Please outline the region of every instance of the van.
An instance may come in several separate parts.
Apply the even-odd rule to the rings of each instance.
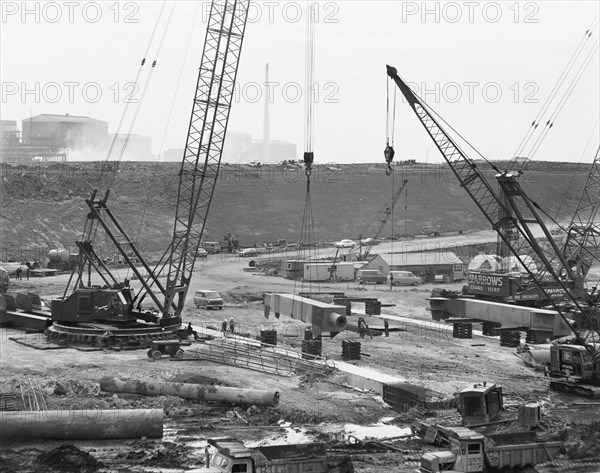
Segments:
[[[370,283],[379,284],[384,284],[386,281],[386,276],[382,274],[380,270],[360,270],[357,272],[356,281],[360,284],[366,284]]]
[[[221,250],[221,246],[219,242],[202,242],[202,247],[207,253],[211,254],[215,254],[220,252]]]
[[[413,285],[415,286],[421,284],[421,279],[409,271],[389,271],[387,282],[391,284],[393,280],[393,285]]]
[[[197,290],[194,295],[194,303],[196,308],[211,309],[209,308],[223,309],[223,300],[221,296],[218,292],[210,290]]]

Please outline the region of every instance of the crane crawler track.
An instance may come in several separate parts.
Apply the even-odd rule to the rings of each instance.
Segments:
[[[550,388],[553,390],[565,393],[570,394],[596,399],[600,399],[600,387],[588,385],[572,383],[564,381],[555,380],[550,382]]]
[[[102,348],[144,349],[150,347],[153,340],[163,340],[177,338],[178,325],[166,327],[154,326],[149,327],[141,324],[125,327],[107,324],[84,324],[73,326],[54,323],[47,331],[48,340],[52,343],[56,343],[60,345],[79,346],[92,346]]]

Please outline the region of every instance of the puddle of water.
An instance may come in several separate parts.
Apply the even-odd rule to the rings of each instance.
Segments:
[[[344,430],[347,435],[351,435],[361,440],[368,438],[380,439],[381,438],[407,436],[412,433],[411,427],[402,427],[394,425],[383,424],[383,418],[382,421],[376,424],[365,426],[353,424],[347,424],[344,426]]]
[[[282,428],[281,431],[275,432],[265,438],[251,442],[247,442],[245,446],[252,447],[288,444],[298,444],[311,443],[315,441],[313,437],[307,433],[305,429],[292,427],[290,423],[280,424]]]
[[[407,436],[411,434],[411,428],[384,424],[394,417],[384,417],[376,424],[367,425],[347,424],[330,424],[319,429],[330,434],[332,438],[336,438],[340,441],[347,441],[352,437],[362,440],[369,438],[378,439],[390,437],[396,437]],[[250,448],[262,446],[302,444],[318,441],[307,430],[314,431],[314,427],[309,429],[294,426],[289,422],[280,421],[280,429],[270,432],[261,438],[243,443]],[[207,442],[203,439],[194,440],[186,437],[185,444],[195,450],[198,455],[203,455]],[[163,440],[177,442],[182,440],[176,429],[165,428]]]

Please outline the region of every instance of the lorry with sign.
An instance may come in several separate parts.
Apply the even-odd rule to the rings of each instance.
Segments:
[[[504,303],[520,303],[540,307],[548,305],[549,301],[541,289],[530,282],[524,276],[516,276],[505,274],[472,271],[468,271],[467,278],[468,285],[465,289],[465,294],[471,294],[477,297]],[[558,299],[564,297],[564,290],[556,284],[548,284],[543,287],[550,297]]]

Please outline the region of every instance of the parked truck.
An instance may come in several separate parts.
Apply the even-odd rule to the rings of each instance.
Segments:
[[[424,234],[428,236],[437,236],[440,234],[441,230],[441,226],[439,225],[426,225],[422,227],[423,234]]]
[[[549,461],[563,448],[562,442],[534,442],[534,432],[526,432],[485,436],[471,429],[455,426],[457,427],[438,427],[439,432],[448,438],[450,445],[450,451],[430,452],[422,456],[420,469],[421,473],[457,472],[466,473],[478,473],[518,467],[521,468]]]
[[[244,446],[242,442],[234,438],[223,437],[208,440],[209,445],[216,448],[216,452],[210,455],[207,467],[189,471],[196,473],[355,473],[350,456],[328,455],[322,444],[302,444],[271,446],[250,448]]]
[[[53,249],[48,252],[48,259],[47,268],[52,269],[57,269],[61,271],[71,271],[77,264],[79,260],[79,253],[73,253],[68,250],[64,249]]]
[[[209,254],[215,254],[220,252],[221,250],[221,246],[219,242],[209,241],[211,242],[207,241],[202,243],[202,248]]]

